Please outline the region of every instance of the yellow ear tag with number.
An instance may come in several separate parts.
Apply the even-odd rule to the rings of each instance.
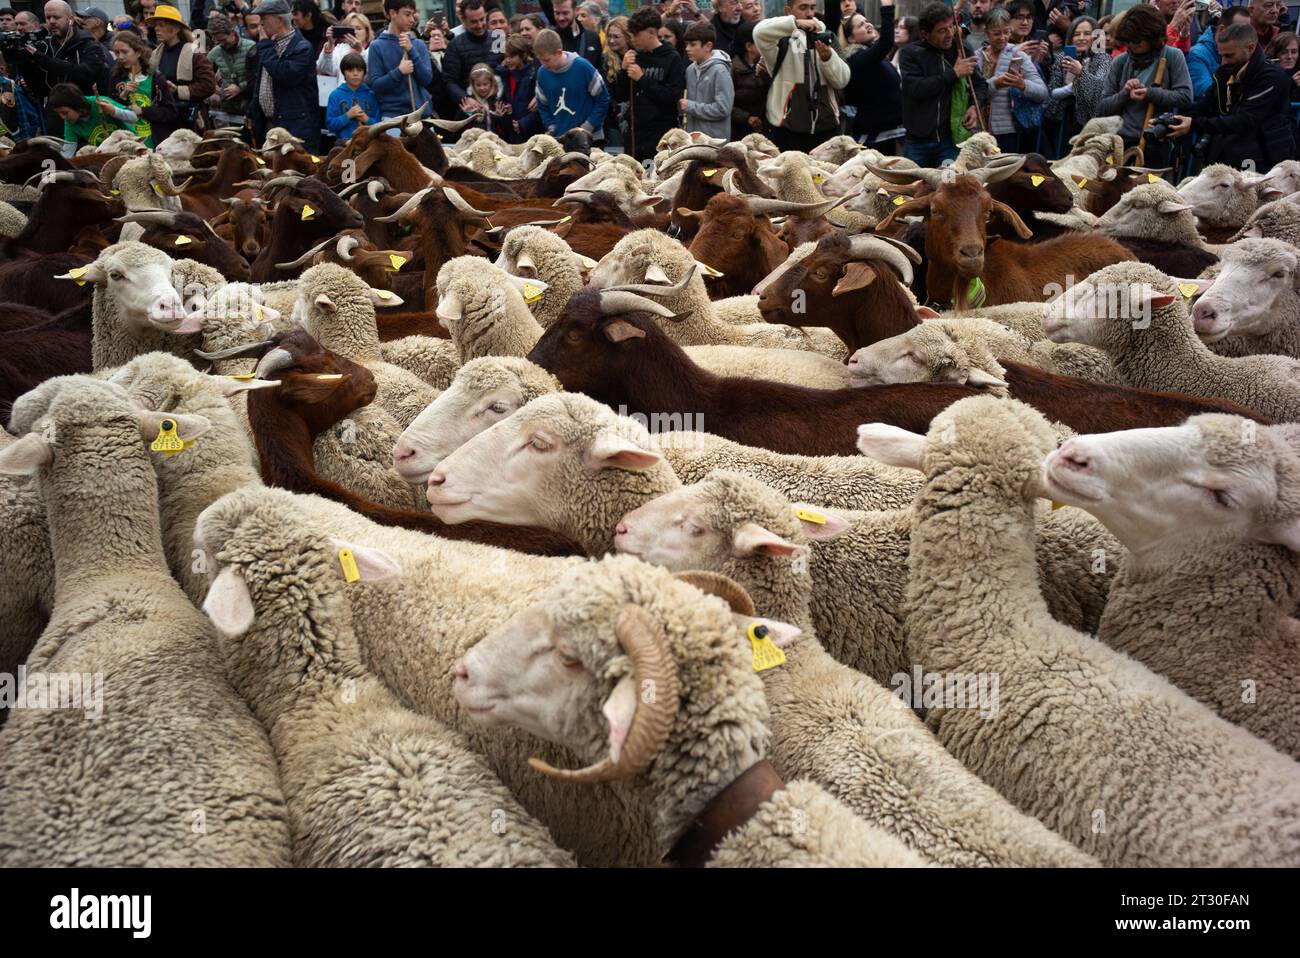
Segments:
[[[786,657],[783,651],[768,638],[770,630],[767,626],[761,623],[752,623],[746,631],[752,646],[752,664],[755,672],[759,672],[779,666],[786,662]]]
[[[165,419],[161,421],[158,435],[152,442],[149,448],[153,451],[161,452],[170,457],[192,446],[195,442],[182,440],[177,433],[176,421],[172,419]]]
[[[394,254],[390,254],[389,257],[392,271],[399,271],[404,264],[408,261],[407,258]]]
[[[599,265],[596,261],[586,256],[580,255],[579,258],[584,269],[590,270],[595,268]]]
[[[1045,177],[1041,175],[1031,175],[1031,185],[1036,188],[1042,185],[1045,181]]]
[[[1153,184],[1160,181],[1160,177],[1152,173],[1147,174],[1149,184]]]
[[[187,236],[178,236],[175,241],[174,245],[179,246],[188,245],[193,242],[191,238]]]
[[[344,548],[339,550],[338,555],[339,560],[344,576],[345,582],[350,583],[360,580],[360,576],[353,553],[350,549]]]
[[[894,197],[892,201],[893,205],[900,206],[907,202],[906,196],[899,195]]]
[[[798,509],[795,513],[796,517],[802,521],[808,522],[820,525],[826,524],[827,520],[826,516],[820,513],[805,509]]]
[[[716,168],[701,171],[701,175],[707,178],[711,177],[717,174],[720,171]]]
[[[231,378],[238,381],[245,382],[250,381],[255,378],[255,373],[244,373],[242,374],[235,374],[230,377]]]
[[[1193,295],[1199,291],[1199,285],[1192,283],[1181,283],[1177,285],[1179,290],[1185,299],[1190,299]]]
[[[306,221],[311,220],[315,214],[315,210],[309,205],[304,205],[301,212],[301,220]]]
[[[77,267],[69,269],[68,274],[78,286],[84,286],[88,280],[82,278],[88,271],[89,267]]]
[[[530,305],[541,300],[544,290],[535,285],[525,282],[523,286],[522,292],[525,303]]]

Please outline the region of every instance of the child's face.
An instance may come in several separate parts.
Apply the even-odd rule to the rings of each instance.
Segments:
[[[507,54],[504,58],[504,63],[507,68],[511,70],[517,70],[522,69],[524,64],[522,56],[517,54]]]
[[[70,124],[77,124],[82,118],[82,114],[78,111],[69,107],[56,107],[55,112],[65,121]]]
[[[687,57],[694,63],[702,63],[706,61],[711,57],[713,50],[713,44],[695,40],[688,40],[686,43],[686,49]]]
[[[542,66],[553,72],[557,71],[563,66],[564,56],[563,49],[549,54],[539,55],[539,61]]]
[[[362,84],[365,76],[365,71],[361,69],[353,68],[342,71],[349,87],[356,89]]]
[[[492,77],[481,73],[474,76],[472,82],[473,88],[475,93],[482,97],[489,97],[494,91],[495,84]]]

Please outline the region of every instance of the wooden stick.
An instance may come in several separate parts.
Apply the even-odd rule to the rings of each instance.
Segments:
[[[1138,161],[1139,165],[1145,165],[1145,155],[1144,151],[1146,130],[1152,119],[1155,107],[1154,103],[1148,100],[1146,111],[1138,143]],[[1166,63],[1163,48],[1156,69],[1152,85],[1157,86],[1162,82]]]

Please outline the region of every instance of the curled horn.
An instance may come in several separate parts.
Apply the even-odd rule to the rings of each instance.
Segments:
[[[186,178],[179,186],[166,182],[155,184],[162,193],[169,196],[178,196],[182,194],[187,187],[192,183],[193,176]]]
[[[179,213],[169,210],[143,210],[129,213],[123,216],[116,218],[116,222],[124,224],[131,223],[154,224],[169,226],[174,226]]]
[[[986,186],[995,183],[1005,180],[1016,173],[1023,165],[1027,158],[1022,155],[997,158],[981,168],[969,171],[967,175],[974,177]]]
[[[360,245],[360,241],[356,236],[346,235],[339,238],[335,247],[336,255],[342,260],[349,263],[354,260],[354,252]]]
[[[426,118],[423,122],[431,124],[436,127],[451,132],[455,132],[462,129],[474,121],[474,117],[467,117],[467,118],[455,121],[438,118]]]
[[[373,185],[380,186],[381,192],[390,188],[388,181],[380,177],[369,177],[343,187],[339,194],[340,198],[348,198],[354,193],[365,188],[373,201],[377,201],[377,198],[369,188]]]
[[[122,166],[130,160],[130,157],[121,154],[111,158],[103,164],[100,171],[99,180],[104,189],[111,189],[115,178]]]
[[[378,203],[381,194],[390,188],[387,180],[380,178],[376,178],[368,183],[366,191],[368,196],[372,202]]]
[[[905,285],[910,286],[914,280],[912,261],[920,263],[920,256],[908,246],[910,257],[904,255],[897,246],[885,242],[885,237],[860,234],[850,237],[850,258],[855,261],[871,258],[878,258],[884,260],[899,273]]]
[[[410,217],[423,199],[434,187],[427,187],[412,195],[398,210],[387,216],[374,217],[374,222],[386,223],[402,221]]]
[[[680,148],[669,154],[660,166],[665,169],[674,164],[699,159],[709,161],[715,160],[720,152],[718,147],[706,144],[692,144]]]
[[[570,162],[576,162],[581,163],[590,168],[593,164],[589,156],[581,152],[571,151],[562,154],[553,161],[557,166]]]
[[[488,219],[491,215],[491,211],[481,211],[473,208],[468,203],[454,188],[443,186],[443,192],[447,199],[461,212],[467,215],[483,219]]]
[[[423,107],[404,115],[383,120],[369,128],[370,136],[375,136],[385,133],[387,130],[405,126],[419,121],[423,112]]]
[[[615,635],[620,645],[632,661],[632,677],[637,689],[643,688],[648,681],[656,693],[649,701],[639,695],[627,735],[616,762],[607,757],[593,765],[574,770],[558,769],[535,757],[528,760],[533,768],[551,777],[574,783],[598,783],[628,778],[641,773],[653,762],[668,740],[679,704],[679,686],[676,666],[664,640],[657,636],[649,616],[642,608],[628,604],[620,611],[615,626]]]
[[[194,350],[195,354],[206,360],[213,361],[241,356],[262,355],[270,345],[269,339],[230,347],[210,352],[205,352],[201,350]]]
[[[673,295],[684,291],[692,278],[697,274],[698,264],[693,263],[681,279],[675,285],[669,286],[650,284],[626,284],[608,287],[604,292],[625,292],[638,295],[663,296]],[[632,251],[635,256],[636,251]]]
[[[924,182],[933,189],[937,189],[942,181],[945,171],[936,169],[922,168],[906,170],[897,170],[868,163],[867,168],[876,176],[883,181],[901,185],[908,185],[919,180]]]
[[[724,599],[735,613],[751,617],[756,615],[754,603],[747,591],[738,583],[724,574],[703,570],[688,570],[675,573],[674,578],[694,586],[707,594],[714,595]]]
[[[331,238],[325,240],[308,250],[301,256],[292,262],[275,264],[276,268],[288,270],[293,269],[305,264],[306,262],[320,252],[334,240]]]
[[[276,372],[293,367],[295,363],[293,355],[288,351],[277,346],[268,352],[260,359],[255,371],[255,379],[265,379]]]

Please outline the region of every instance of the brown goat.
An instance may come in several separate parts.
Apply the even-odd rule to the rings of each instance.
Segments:
[[[695,259],[722,273],[718,278],[705,278],[711,298],[721,298],[748,294],[763,278],[782,264],[789,255],[790,247],[778,237],[767,216],[753,213],[745,200],[725,193],[720,193],[710,198],[702,213],[679,207],[674,214],[698,221],[698,230],[688,248]]]
[[[749,165],[746,149],[737,142],[720,147],[704,144],[690,145],[675,152],[672,157],[688,160],[679,185],[672,201],[670,222],[678,239],[689,245],[701,226],[698,220],[683,214],[682,210],[703,211],[713,197],[724,192],[723,179],[728,170],[735,170],[736,187],[745,193],[771,198],[775,195],[769,186],[760,180]]]
[[[656,305],[630,292],[583,290],[571,299],[562,317],[546,330],[527,358],[553,373],[567,390],[581,392],[608,405],[648,417],[667,416],[668,427],[705,430],[743,444],[799,455],[852,455],[859,423],[882,422],[925,433],[932,418],[954,401],[978,392],[968,386],[922,383],[836,390],[816,390],[756,379],[718,377],[697,366],[650,315]],[[1013,363],[1005,364],[1011,395],[1082,433],[1179,424],[1191,414],[1214,411],[1259,417],[1234,405],[1053,375]],[[630,311],[643,303],[647,312]]]
[[[1052,291],[1066,287],[1070,276],[1084,276],[1113,263],[1135,259],[1121,244],[1097,234],[1069,234],[1034,245],[1030,254],[1023,246],[999,238],[987,239],[987,222],[994,216],[1000,217],[1024,240],[1033,235],[1014,210],[993,198],[979,179],[966,173],[943,180],[935,191],[895,206],[876,228],[881,233],[900,217],[921,215],[927,218],[925,253],[928,261],[926,281],[930,297],[938,303],[952,303],[961,310],[974,305],[993,305],[1029,301],[1045,301]]]
[[[266,201],[250,189],[246,189],[222,201],[228,208],[210,221],[219,234],[230,241],[237,251],[251,264],[269,238],[269,226],[266,211]]]
[[[267,282],[294,278],[297,272],[279,270],[275,264],[294,261],[313,245],[346,229],[359,228],[364,225],[361,215],[319,180],[313,177],[304,177],[299,179],[275,178],[263,188],[286,188],[276,206],[270,228],[270,241],[260,252],[251,267],[252,282]]]
[[[0,259],[9,259],[28,254],[64,253],[75,241],[78,233],[87,226],[111,225],[114,217],[124,214],[125,207],[119,198],[104,195],[95,180],[88,175],[64,170],[52,174],[41,188],[39,196],[31,208],[26,225],[18,236],[0,238]]]
[[[233,142],[222,151],[212,176],[204,183],[190,185],[180,196],[183,210],[212,220],[225,210],[224,200],[239,191],[236,184],[253,176],[259,167],[256,156],[241,143]]]
[[[212,267],[228,279],[235,281],[248,281],[250,274],[249,265],[229,241],[219,236],[206,220],[193,213],[179,213],[168,210],[146,210],[129,213],[118,220],[122,223],[137,223],[145,226],[140,241],[163,251],[174,258],[188,258]]]
[[[297,329],[275,335],[262,346],[262,357],[257,368],[258,378],[277,379],[283,384],[277,389],[257,390],[249,394],[248,415],[258,452],[263,482],[296,492],[317,494],[342,503],[375,522],[438,535],[443,538],[474,542],[543,555],[580,555],[579,547],[563,537],[547,531],[479,522],[447,526],[430,513],[388,508],[368,501],[316,474],[311,441],[317,434],[373,400],[378,388],[369,370],[321,347],[305,330]]]

